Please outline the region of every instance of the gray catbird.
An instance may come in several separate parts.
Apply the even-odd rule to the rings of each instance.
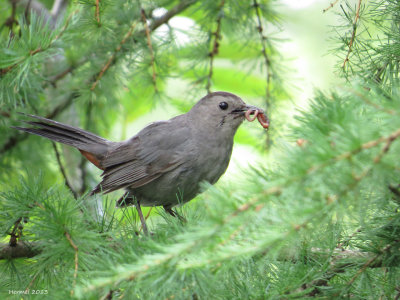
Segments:
[[[35,126],[30,128],[14,127],[19,130],[45,137],[49,139],[75,147],[91,162],[103,171],[102,180],[90,193],[95,194],[100,192],[107,193],[120,189],[125,189],[126,193],[117,202],[118,206],[134,204],[137,208],[144,232],[148,232],[140,206],[162,206],[169,214],[177,216],[172,207],[180,203],[184,203],[194,198],[199,192],[199,182],[206,181],[213,185],[226,170],[231,156],[234,136],[239,126],[246,117],[250,122],[257,116],[263,127],[268,128],[268,122],[262,110],[256,107],[247,105],[236,95],[225,92],[215,92],[204,97],[192,107],[190,111],[166,121],[155,122],[142,129],[138,134],[123,142],[112,142],[87,131],[38,116],[27,115],[38,120],[26,123]],[[250,118],[251,113],[254,117]]]

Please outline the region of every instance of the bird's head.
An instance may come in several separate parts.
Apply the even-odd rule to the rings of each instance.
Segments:
[[[269,124],[262,109],[247,104],[239,97],[231,93],[225,92],[215,92],[209,94],[201,99],[198,103],[194,105],[188,113],[195,126],[202,126],[214,132],[224,132],[233,136],[238,128],[245,118],[252,122],[257,116],[259,121],[263,126],[264,128],[268,128]],[[254,114],[254,118],[249,117]]]

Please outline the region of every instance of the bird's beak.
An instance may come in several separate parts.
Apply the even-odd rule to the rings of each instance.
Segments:
[[[244,112],[246,113],[247,111],[251,111],[252,113],[250,114],[254,114],[255,111],[257,111],[262,114],[264,114],[264,110],[260,108],[250,105],[246,105],[244,108]]]
[[[244,105],[242,108],[233,110],[231,113],[234,114],[241,115],[239,116],[244,116],[247,111],[250,111],[252,115],[253,114],[257,111],[260,113],[264,114],[264,110],[257,107],[250,105]]]

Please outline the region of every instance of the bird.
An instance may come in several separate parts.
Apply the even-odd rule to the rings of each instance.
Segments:
[[[82,129],[39,116],[25,114],[34,121],[24,121],[29,127],[14,126],[15,129],[39,136],[77,148],[83,156],[103,172],[101,182],[91,190],[90,195],[101,193],[105,194],[121,189],[126,190],[124,194],[116,203],[117,207],[132,205],[136,207],[145,235],[149,232],[140,206],[162,206],[166,212],[176,217],[177,213],[172,208],[177,205],[185,203],[191,200],[201,191],[200,182],[208,182],[213,186],[225,172],[231,157],[235,133],[245,119],[252,121],[257,117],[263,127],[268,129],[269,123],[262,109],[245,103],[240,97],[228,92],[212,92],[199,100],[188,112],[164,121],[153,122],[145,127],[138,133],[125,141],[114,142]]]

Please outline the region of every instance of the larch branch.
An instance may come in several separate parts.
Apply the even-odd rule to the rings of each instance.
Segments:
[[[214,38],[211,51],[209,53],[210,60],[209,65],[209,73],[207,77],[207,81],[206,88],[208,94],[212,93],[211,92],[211,84],[213,73],[213,69],[214,57],[218,54],[219,50],[219,42],[221,39],[221,22],[224,15],[224,13],[223,8],[225,4],[225,0],[222,0],[219,6],[219,12],[216,21],[217,26],[215,31],[210,35],[215,37]]]
[[[150,29],[147,23],[145,12],[142,8],[141,11],[141,17],[145,28],[145,32],[147,40],[147,43],[149,50],[151,61],[150,61],[152,69],[152,79],[155,91],[157,92],[156,76],[155,61],[154,53],[151,41]]]
[[[360,11],[362,0],[359,0],[357,6],[355,18],[353,24],[353,29],[351,38],[349,43],[348,50],[346,57],[343,63],[342,68],[344,71],[347,62],[349,61],[349,57],[352,50],[353,44],[354,42],[357,29],[357,25],[360,15]]]
[[[257,18],[257,22],[258,24],[257,29],[259,33],[261,45],[262,47],[262,54],[263,56],[266,69],[266,103],[267,109],[269,108],[270,104],[270,89],[272,73],[271,70],[271,61],[267,53],[267,49],[266,45],[267,37],[263,34],[264,30],[262,25],[261,14],[259,4],[257,0],[253,0],[253,6],[255,10]]]

